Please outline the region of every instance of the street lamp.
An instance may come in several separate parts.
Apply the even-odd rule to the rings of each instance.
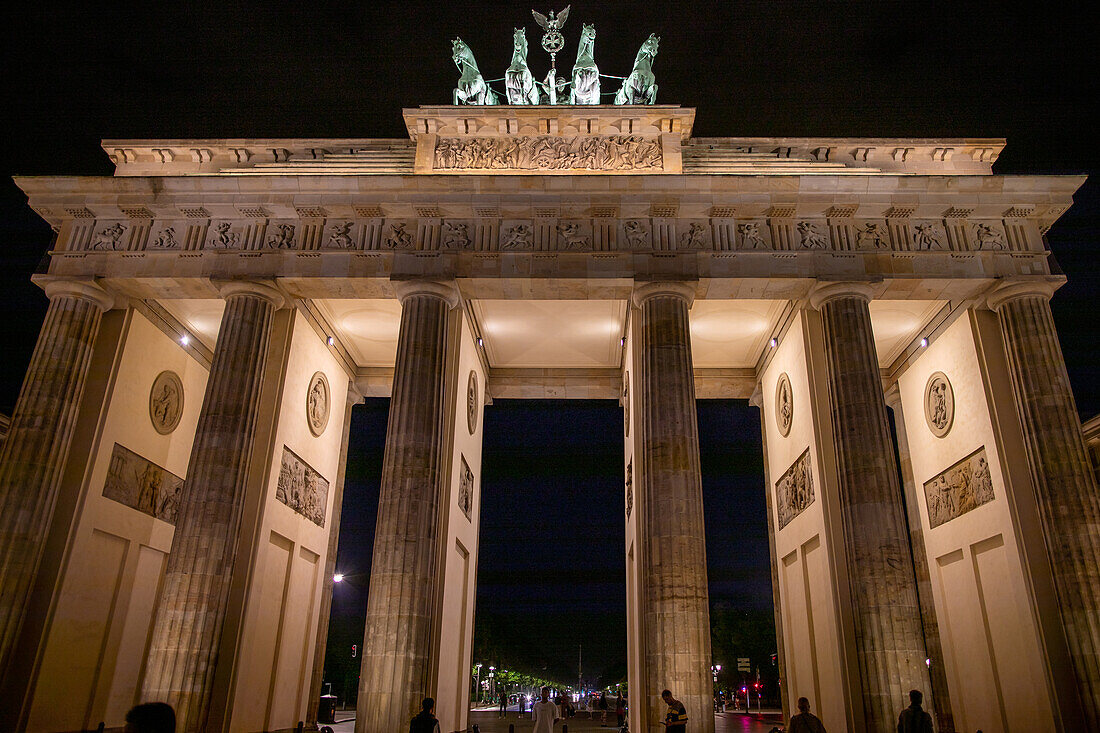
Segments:
[[[475,701],[480,701],[481,697],[480,672],[481,666],[482,668],[482,663],[479,662],[475,664],[476,677],[475,696]]]
[[[344,574],[338,572],[333,574],[333,583],[341,583],[344,579]]]

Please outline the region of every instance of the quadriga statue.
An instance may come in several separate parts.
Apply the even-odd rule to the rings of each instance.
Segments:
[[[453,59],[461,75],[453,95],[453,105],[499,105],[498,97],[489,87],[481,75],[472,51],[459,37],[453,41]]]
[[[528,47],[525,29],[514,29],[513,44],[513,54],[511,64],[505,74],[505,82],[508,105],[537,105],[539,101],[539,91],[532,74],[527,64]]]
[[[658,51],[659,37],[652,33],[639,49],[631,74],[625,79],[621,88],[616,95],[614,104],[619,105],[655,104],[658,89],[652,69],[652,64]]]
[[[600,105],[600,77],[598,68],[594,60],[594,40],[596,35],[594,25],[590,24],[583,24],[576,61],[572,73],[572,84],[569,103],[575,105]]]

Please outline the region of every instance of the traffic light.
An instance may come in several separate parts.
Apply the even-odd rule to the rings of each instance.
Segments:
[[[352,647],[352,655],[351,653],[352,658],[355,658],[357,653],[357,645],[353,644]]]

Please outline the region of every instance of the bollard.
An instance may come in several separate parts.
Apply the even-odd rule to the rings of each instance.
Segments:
[[[568,733],[568,726],[567,724],[563,724],[562,731],[562,733]]]
[[[509,724],[509,733],[515,733],[515,725],[513,724]]]
[[[300,720],[297,724],[296,729],[296,733],[303,733],[304,727],[304,722]]]

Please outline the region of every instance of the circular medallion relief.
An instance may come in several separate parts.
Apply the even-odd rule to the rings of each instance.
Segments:
[[[477,427],[478,415],[478,404],[479,400],[478,389],[478,381],[475,371],[471,370],[468,380],[467,397],[467,424],[469,433],[473,435]]]
[[[955,409],[953,390],[947,376],[941,372],[935,372],[930,376],[926,386],[924,400],[924,408],[927,425],[932,433],[937,437],[945,437],[952,427]]]
[[[328,381],[324,374],[317,371],[311,378],[307,392],[306,411],[308,425],[314,436],[320,436],[327,426],[330,412],[330,393]]]
[[[778,381],[776,395],[776,418],[780,433],[784,437],[788,436],[791,428],[793,417],[793,394],[788,375],[783,372]]]
[[[159,434],[166,435],[172,432],[178,425],[181,419],[184,401],[184,395],[182,383],[178,375],[171,371],[163,371],[155,379],[150,392],[149,405],[150,419],[155,429]]]

